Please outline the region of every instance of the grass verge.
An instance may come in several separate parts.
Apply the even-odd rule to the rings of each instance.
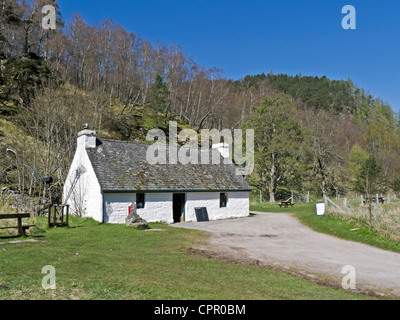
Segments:
[[[104,300],[213,300],[217,299],[224,300],[336,300],[367,299],[371,298],[357,293],[340,289],[324,287],[308,280],[281,272],[244,264],[234,264],[188,254],[190,248],[200,241],[207,241],[207,235],[199,231],[171,227],[161,224],[149,224],[154,229],[161,229],[161,231],[143,231],[121,225],[100,224],[90,219],[72,218],[70,227],[50,229],[45,226],[47,219],[39,218],[36,223],[43,230],[41,234],[29,238],[43,241],[31,243],[0,245],[0,299],[32,300],[51,299],[69,300],[73,299]],[[42,268],[47,265],[54,266],[56,273],[56,290],[46,290],[42,289]]]
[[[263,203],[255,203],[255,202],[251,204],[251,211],[272,212],[285,212],[290,213],[296,217],[305,225],[316,231],[338,237],[344,239],[359,242],[383,249],[396,252],[400,252],[400,244],[381,236],[367,227],[356,224],[351,222],[347,222],[334,216],[327,215],[321,216],[316,215],[315,203],[297,203],[294,207],[284,208],[280,208],[277,204]]]

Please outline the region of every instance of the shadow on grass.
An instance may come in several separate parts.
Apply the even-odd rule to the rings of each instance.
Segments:
[[[43,235],[30,235],[23,237],[25,236],[19,235],[12,235],[8,236],[0,236],[0,240],[22,240],[33,239],[37,239],[39,240],[45,238],[45,236]]]
[[[13,235],[11,236],[0,236],[0,240],[4,240],[19,239],[24,239],[28,237],[24,237],[19,235]]]

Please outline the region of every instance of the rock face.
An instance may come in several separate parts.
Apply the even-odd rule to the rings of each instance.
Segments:
[[[148,223],[137,214],[138,213],[133,212],[126,218],[125,223],[126,221],[126,226],[131,227],[135,227],[141,229],[147,229],[149,228]]]

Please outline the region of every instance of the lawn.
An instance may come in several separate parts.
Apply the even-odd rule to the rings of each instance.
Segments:
[[[284,208],[280,208],[277,204],[273,204],[265,202],[261,203],[257,202],[252,202],[251,209],[253,211],[270,212],[285,212],[290,213],[296,217],[305,225],[318,232],[329,234],[344,239],[359,242],[371,245],[379,248],[396,252],[400,252],[400,246],[399,242],[389,240],[385,237],[379,235],[366,226],[361,226],[356,223],[337,218],[337,215],[331,215],[317,216],[316,213],[315,203],[296,203],[294,207]]]
[[[71,218],[69,228],[46,228],[46,218],[40,218],[36,221],[39,227],[35,237],[28,237],[41,241],[32,243],[0,245],[0,299],[21,299],[38,300],[42,299],[139,300],[262,300],[310,299],[315,300],[328,300],[371,299],[363,295],[341,289],[324,287],[310,281],[274,270],[246,264],[235,264],[189,254],[189,248],[207,240],[207,236],[199,231],[170,227],[163,224],[150,224],[151,228],[161,229],[161,231],[143,231],[121,225],[100,224],[90,219]],[[42,288],[42,280],[45,275],[40,272],[45,265],[54,266],[56,273],[56,290],[46,290]],[[16,239],[1,239],[0,241],[8,241]]]

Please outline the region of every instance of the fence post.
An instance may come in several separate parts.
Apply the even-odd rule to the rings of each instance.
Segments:
[[[291,193],[291,199],[292,203],[294,203],[293,190]]]
[[[374,203],[373,208],[373,213],[374,221],[376,221],[376,207]]]
[[[379,205],[378,194],[376,194],[376,205],[378,206]]]
[[[363,195],[361,193],[361,205],[363,205]]]
[[[307,198],[306,199],[307,203],[310,202],[310,193],[311,192],[307,191]]]
[[[350,216],[350,205],[347,204],[347,198],[344,198],[344,203],[346,210],[348,216]]]
[[[387,202],[390,203],[390,195],[388,192],[387,197]]]

